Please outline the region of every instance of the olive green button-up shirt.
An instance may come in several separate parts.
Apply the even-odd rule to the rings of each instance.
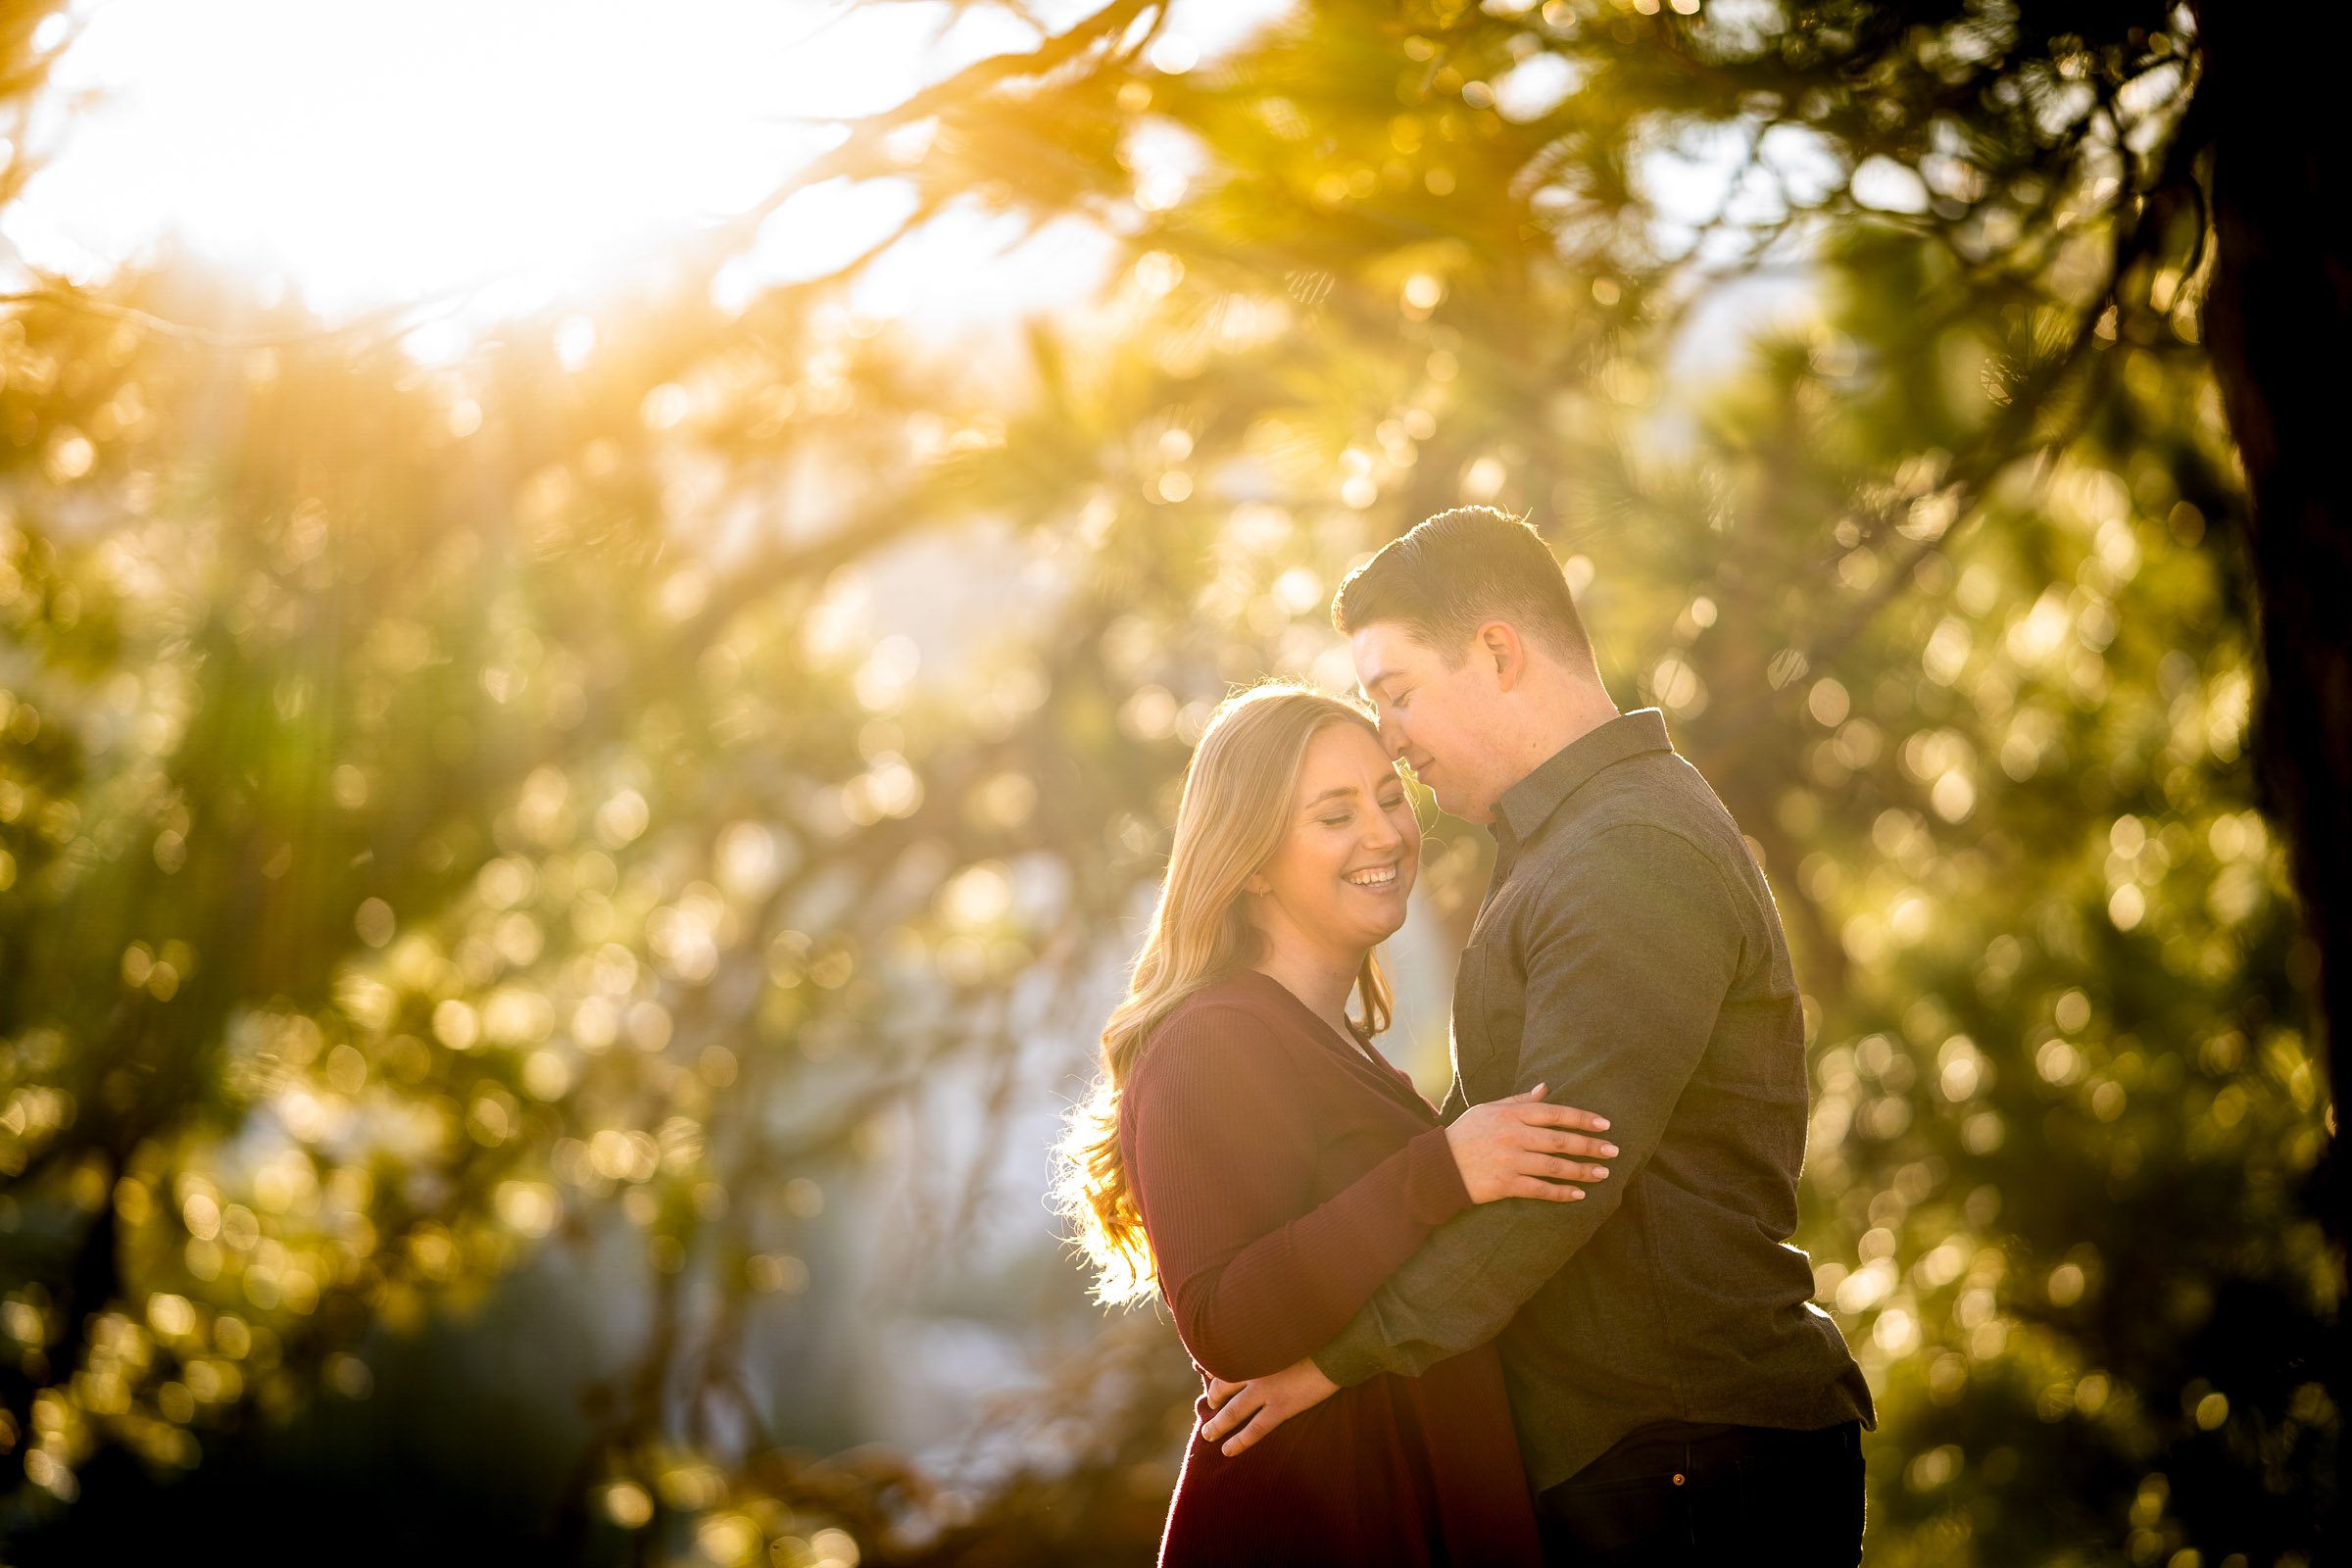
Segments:
[[[1440,1227],[1314,1359],[1342,1387],[1386,1371],[1412,1375],[1474,1345],[1498,1338],[1523,1459],[1539,1492],[1569,1478],[1633,1430],[1657,1421],[1715,1422],[1807,1430],[1875,1415],[1869,1391],[1835,1322],[1813,1302],[1809,1259],[1791,1245],[1809,1107],[1799,994],[1774,900],[1734,820],[1699,773],[1672,750],[1661,713],[1645,709],[1609,721],[1560,751],[1499,800],[1495,872],[1457,971],[1452,1017],[1455,1077],[1446,1113],[1548,1083],[1547,1099],[1606,1115],[1621,1156],[1579,1203],[1505,1199],[1468,1210]]]

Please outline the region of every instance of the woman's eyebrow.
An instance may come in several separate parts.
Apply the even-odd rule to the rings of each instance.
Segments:
[[[1354,785],[1344,785],[1325,790],[1306,803],[1300,809],[1304,811],[1312,811],[1324,804],[1336,798],[1352,797],[1359,793]]]

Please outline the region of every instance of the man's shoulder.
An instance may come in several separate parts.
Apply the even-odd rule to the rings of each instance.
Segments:
[[[1551,855],[1567,860],[1643,854],[1645,845],[1678,838],[1711,862],[1719,862],[1727,849],[1740,843],[1740,834],[1726,808],[1696,768],[1677,754],[1659,751],[1629,760],[1592,781],[1589,798],[1578,801],[1548,837]]]
[[[1694,767],[1675,754],[1656,752],[1612,768],[1531,847],[1517,877],[1524,890],[1512,903],[1518,914],[1554,917],[1590,906],[1611,906],[1628,900],[1665,900],[1677,886],[1701,906],[1720,906],[1726,917],[1745,931],[1753,922],[1752,857],[1735,821]]]

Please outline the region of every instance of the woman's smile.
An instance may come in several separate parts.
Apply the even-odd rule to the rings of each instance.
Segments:
[[[1255,876],[1253,919],[1275,944],[1328,955],[1337,971],[1352,972],[1368,951],[1392,935],[1404,921],[1407,896],[1415,880],[1421,836],[1410,794],[1373,731],[1366,725],[1345,722],[1326,725],[1308,741],[1294,787],[1290,826],[1276,852]]]

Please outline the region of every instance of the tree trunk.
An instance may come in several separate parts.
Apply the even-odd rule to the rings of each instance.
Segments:
[[[2308,931],[2317,947],[2329,1103],[2346,1077],[2346,1046],[2352,1039],[2352,163],[2343,155],[2341,64],[2352,55],[2352,25],[2338,7],[2307,12],[2291,37],[2278,31],[2278,13],[2230,0],[2211,0],[2196,7],[2206,59],[2198,112],[2209,127],[2216,266],[2204,310],[2205,337],[2244,466],[2249,496],[2248,552],[2260,604],[2261,678],[2254,741],[2265,793],[2287,833]],[[2340,1168],[2331,1140],[2325,1190],[2315,1196],[2339,1248],[2345,1235]]]

